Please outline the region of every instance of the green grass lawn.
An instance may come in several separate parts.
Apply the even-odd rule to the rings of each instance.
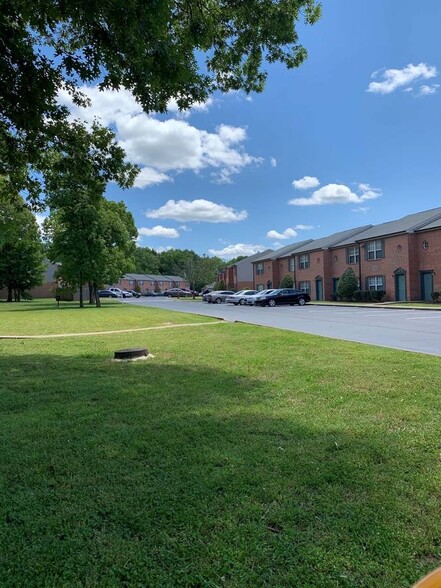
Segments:
[[[93,305],[85,304],[84,308],[79,308],[78,302],[60,302],[60,306],[52,299],[42,299],[17,304],[13,303],[0,302],[0,335],[37,335],[101,331],[169,325],[183,323],[209,322],[214,319],[181,313],[169,313],[159,309],[152,309],[147,312],[141,307],[130,306],[113,299],[101,299],[102,307],[98,309]]]
[[[441,375],[439,358],[246,325],[226,323],[181,329],[67,339],[0,340],[0,586],[35,586],[260,587],[409,587],[417,578],[441,564]],[[131,324],[179,320],[176,314],[111,304],[100,310],[84,309],[88,330],[103,329],[103,322],[115,329]],[[37,332],[43,313],[45,329],[55,332],[74,328],[73,310],[48,309],[26,313],[28,331]],[[118,363],[110,361],[116,348],[146,345],[155,357],[142,362]],[[0,319],[10,330],[20,313],[13,305],[2,305]]]

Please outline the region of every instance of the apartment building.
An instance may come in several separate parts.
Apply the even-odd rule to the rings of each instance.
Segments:
[[[253,262],[262,256],[271,254],[273,251],[271,248],[255,254],[228,266],[223,270],[217,273],[217,282],[223,280],[226,286],[226,288],[238,291],[244,289],[252,289],[254,284],[253,273]]]
[[[441,291],[441,207],[408,215],[399,219],[375,225],[367,225],[350,229],[321,238],[289,245],[254,261],[254,286],[258,288],[277,287],[285,273],[292,274],[296,287],[309,293],[313,300],[329,300],[337,289],[338,281],[346,268],[352,267],[362,290],[386,290],[386,300],[402,301],[411,300],[431,300],[432,291]]]
[[[181,288],[188,288],[189,286],[188,282],[183,278],[179,276],[143,274],[134,274],[125,274],[118,282],[115,286],[121,289],[130,290],[138,289],[142,292],[150,291],[153,292],[161,292],[167,289],[176,287]]]

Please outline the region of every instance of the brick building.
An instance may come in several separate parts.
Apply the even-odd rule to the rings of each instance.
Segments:
[[[336,291],[339,279],[346,268],[352,267],[359,281],[360,290],[386,290],[386,300],[431,300],[432,291],[441,291],[441,207],[408,215],[400,219],[376,225],[368,225],[347,230],[318,239],[292,244],[254,260],[254,288],[261,289],[278,286],[283,275],[290,272],[297,287],[310,293],[312,300],[329,300]]]
[[[189,286],[188,282],[183,278],[179,276],[143,274],[126,274],[113,286],[115,286],[123,290],[132,290],[136,289],[142,292],[161,292],[170,288],[188,288]]]
[[[269,255],[273,250],[268,248],[266,251],[257,253],[228,266],[223,270],[217,273],[217,282],[223,280],[227,288],[229,289],[238,291],[244,289],[250,289],[254,287],[253,270],[253,264],[254,260],[259,258],[263,255]]]

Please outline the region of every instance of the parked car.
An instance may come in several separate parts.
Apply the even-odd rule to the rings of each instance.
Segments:
[[[251,296],[255,294],[257,294],[257,290],[242,290],[240,291],[227,297],[226,300],[227,303],[231,303],[235,305],[245,305],[247,302],[247,296]]]
[[[260,297],[270,293],[274,291],[274,289],[269,289],[265,290],[259,291],[257,293],[246,297],[246,304],[249,305],[255,305],[256,299]]]
[[[286,288],[282,289],[276,289],[267,294],[261,295],[256,298],[255,305],[275,307],[277,305],[287,304],[291,305],[298,304],[301,306],[310,301],[310,295],[302,291],[291,288]]]
[[[191,296],[192,294],[190,290],[181,288],[171,288],[164,291],[163,294],[168,297],[184,297]]]
[[[133,297],[133,295],[132,291],[127,290],[123,290],[122,293],[124,298],[128,298]]]
[[[98,296],[101,298],[107,298],[105,297],[114,298],[121,298],[121,296],[117,293],[110,290],[99,290],[98,292]]]
[[[134,297],[139,298],[141,295],[141,293],[134,290],[129,290],[128,292]]]
[[[124,291],[119,288],[115,287],[109,287],[108,290],[117,294],[119,298],[120,297],[123,298],[125,297],[123,292]]]
[[[146,292],[142,292],[141,295],[147,297],[153,297],[158,295],[160,294],[153,292],[155,291],[144,291]]]
[[[208,303],[215,303],[219,304],[225,301],[227,297],[234,294],[234,292],[230,290],[221,290],[219,291],[213,291],[203,297],[203,299],[205,298]]]

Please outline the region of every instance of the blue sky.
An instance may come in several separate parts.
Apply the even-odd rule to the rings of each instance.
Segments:
[[[140,235],[139,244],[161,250],[172,247],[193,249],[200,254],[219,255],[225,259],[310,238],[316,238],[351,227],[379,223],[440,205],[441,181],[440,149],[441,135],[441,77],[440,48],[441,1],[431,0],[418,3],[408,0],[324,0],[322,19],[312,27],[299,26],[300,42],[309,50],[308,60],[298,69],[288,71],[280,65],[268,66],[269,76],[264,94],[246,96],[240,93],[216,96],[183,116],[171,104],[168,116],[144,115],[127,92],[101,94],[94,88],[87,89],[94,103],[90,112],[74,112],[90,119],[98,113],[115,131],[130,158],[143,168],[136,187],[124,192],[110,185],[107,197],[125,202],[134,216]]]

